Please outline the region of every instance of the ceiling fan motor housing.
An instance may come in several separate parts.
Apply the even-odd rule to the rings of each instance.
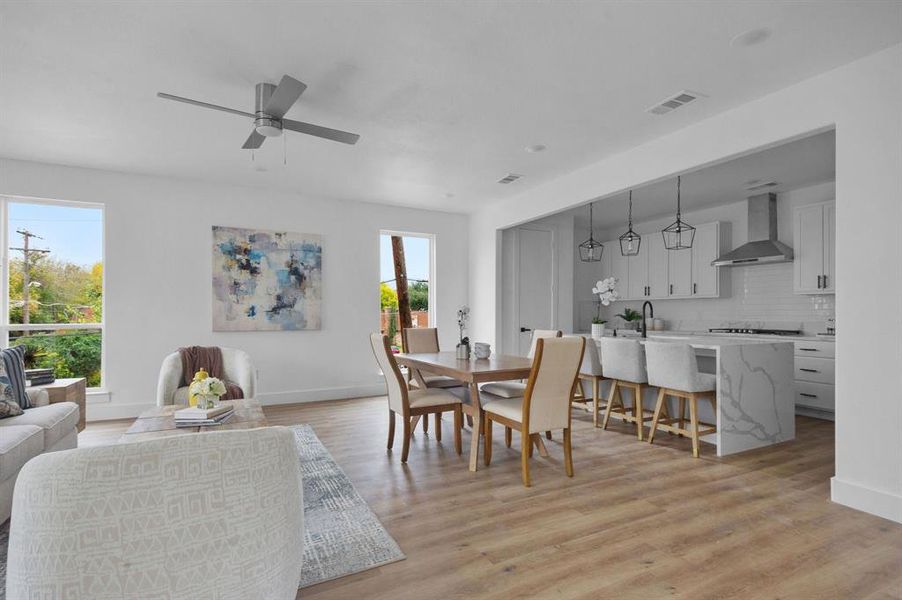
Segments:
[[[257,83],[255,91],[255,111],[256,117],[254,123],[256,132],[267,137],[276,137],[282,135],[282,121],[264,113],[264,108],[275,90],[277,86],[273,84],[265,83]]]

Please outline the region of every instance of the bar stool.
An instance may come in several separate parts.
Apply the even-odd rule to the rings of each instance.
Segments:
[[[603,375],[599,349],[596,340],[590,337],[585,337],[585,350],[579,374],[580,384],[577,388],[577,394],[573,397],[573,402],[582,404],[587,411],[592,410],[593,416],[593,426],[598,428],[598,411],[606,408],[606,404],[601,406],[601,394],[600,383],[606,379]],[[583,380],[591,385],[592,397],[587,396],[582,387]],[[587,405],[591,401],[592,405],[591,409]]]
[[[645,347],[647,362],[648,383],[659,388],[657,401],[648,441],[652,443],[657,429],[680,435],[688,435],[692,440],[692,457],[699,457],[699,436],[716,432],[716,425],[699,421],[697,399],[707,397],[716,413],[716,377],[711,374],[699,373],[696,356],[692,347],[686,344],[659,342],[648,342]],[[667,410],[667,396],[677,397],[679,402],[678,417],[661,419],[662,412]],[[687,400],[689,405],[690,429],[685,428],[685,407]],[[706,426],[705,430],[699,431],[699,424]]]
[[[608,396],[602,428],[606,429],[611,415],[625,422],[636,423],[638,440],[643,440],[643,428],[645,421],[652,419],[653,412],[649,409],[645,409],[642,404],[643,386],[648,383],[645,360],[645,351],[639,341],[620,338],[601,338],[601,353],[604,358],[602,365],[603,376],[613,381]],[[620,392],[621,387],[633,390],[634,400],[631,416],[627,411]]]

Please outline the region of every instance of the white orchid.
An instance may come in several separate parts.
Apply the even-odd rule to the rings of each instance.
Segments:
[[[197,381],[192,382],[189,388],[190,393],[195,395],[210,396],[222,396],[227,392],[226,387],[222,380],[214,377],[207,377],[207,378]]]
[[[592,288],[592,293],[598,296],[602,305],[607,306],[612,302],[619,298],[619,294],[616,290],[617,279],[614,277],[610,277],[597,281],[596,286]]]

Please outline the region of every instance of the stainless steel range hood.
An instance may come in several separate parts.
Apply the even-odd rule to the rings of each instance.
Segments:
[[[777,240],[776,194],[769,193],[748,197],[748,236],[749,242],[721,256],[712,262],[712,266],[743,266],[747,265],[789,262],[793,261],[793,249]]]

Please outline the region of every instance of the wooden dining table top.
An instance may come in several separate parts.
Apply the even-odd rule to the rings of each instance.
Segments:
[[[486,359],[458,359],[454,350],[435,353],[400,353],[395,356],[397,362],[411,368],[424,370],[430,373],[449,376],[459,381],[470,383],[477,383],[521,379],[528,378],[532,365],[532,359],[519,356],[503,355],[494,355]]]

